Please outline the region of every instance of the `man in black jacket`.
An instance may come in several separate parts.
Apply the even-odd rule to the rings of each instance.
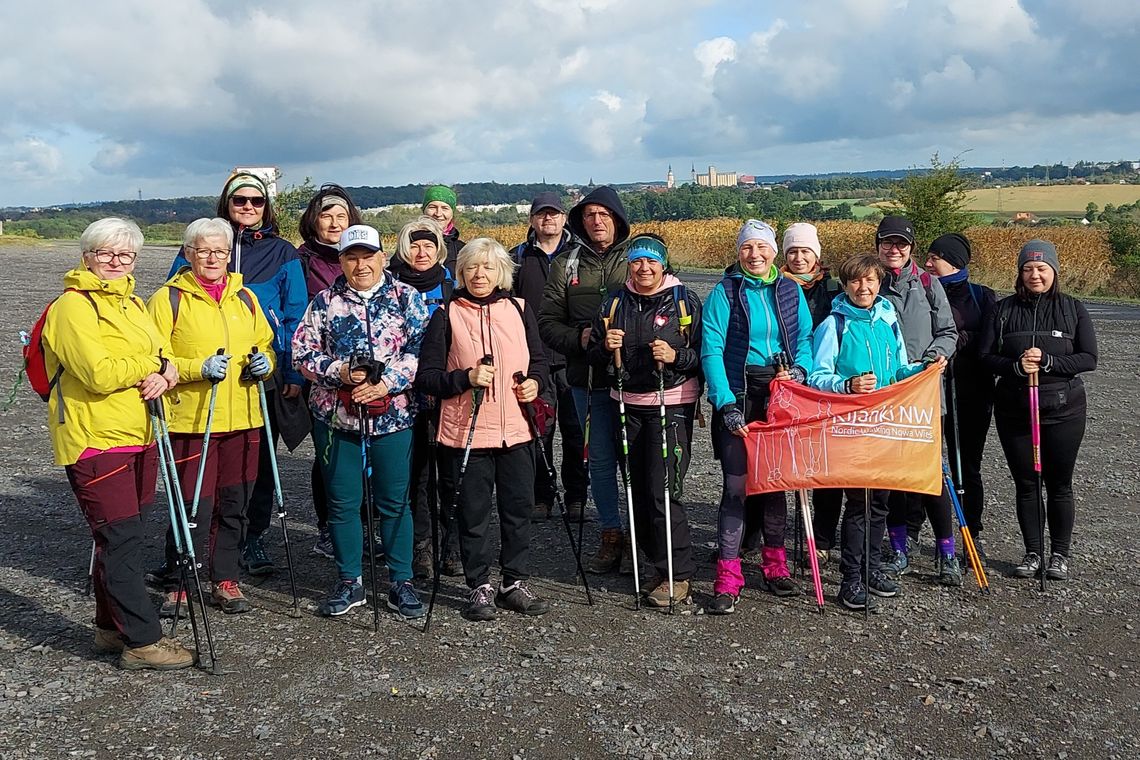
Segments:
[[[513,294],[522,298],[535,314],[539,314],[543,301],[543,295],[553,259],[558,255],[580,247],[582,243],[565,228],[567,216],[560,197],[556,192],[542,192],[535,197],[530,208],[530,229],[526,240],[513,248],[510,254],[517,265],[514,278]],[[547,346],[552,381],[547,396],[557,409],[557,423],[562,432],[562,457],[561,476],[566,492],[566,508],[571,519],[578,520],[586,502],[588,481],[585,466],[580,455],[584,444],[581,430],[566,375],[566,358],[560,353]],[[551,514],[556,485],[546,475],[547,469],[541,467],[536,470],[533,518],[537,519],[548,518]],[[550,468],[554,466],[553,443],[555,428],[552,424],[544,436],[544,448]]]

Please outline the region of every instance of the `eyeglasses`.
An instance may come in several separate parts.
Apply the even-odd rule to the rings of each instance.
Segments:
[[[234,206],[240,208],[248,204],[255,208],[262,208],[265,204],[267,199],[263,196],[239,196],[235,195],[230,197],[230,203]]]
[[[118,252],[108,249],[99,249],[87,252],[99,263],[106,264],[116,261],[122,265],[131,265],[136,259],[139,252],[131,251],[124,251]]]
[[[889,250],[892,249],[896,249],[903,250],[911,247],[911,243],[901,240],[889,240],[885,239],[878,242],[879,247]]]
[[[197,260],[207,260],[212,257],[219,260],[225,260],[229,258],[231,254],[230,250],[223,249],[191,248]]]
[[[553,209],[542,209],[534,213],[533,216],[540,218],[549,218],[561,216],[564,212]]]

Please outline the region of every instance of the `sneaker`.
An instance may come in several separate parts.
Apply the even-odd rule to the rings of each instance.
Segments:
[[[319,615],[330,617],[343,615],[355,607],[365,604],[366,596],[363,584],[355,579],[341,579],[337,583],[330,595],[322,604],[319,609]]]
[[[535,594],[521,581],[517,581],[509,586],[501,587],[495,597],[494,602],[496,607],[529,616],[540,616],[550,611],[550,603]]]
[[[180,591],[176,591],[165,592],[163,603],[160,608],[158,614],[160,618],[173,618],[175,614],[175,608],[179,609],[179,614],[185,614],[189,603],[189,598],[186,590]]]
[[[668,579],[660,579],[647,595],[645,600],[648,607],[667,608],[670,602]],[[674,579],[673,598],[675,604],[682,604],[691,602],[690,592],[691,588],[689,580],[678,580]]]
[[[533,507],[531,515],[531,521],[540,521],[550,519],[552,512],[552,505],[544,502],[536,502]]]
[[[275,572],[275,565],[266,552],[260,536],[248,536],[242,549],[241,560],[243,565],[248,573],[253,576],[266,576]]]
[[[403,582],[392,584],[389,591],[387,605],[390,610],[395,611],[402,619],[412,619],[422,617],[427,610],[416,594],[410,581]]]
[[[213,601],[225,614],[239,614],[251,611],[252,607],[244,596],[238,584],[231,580],[214,583],[211,596]]]
[[[488,583],[472,589],[467,603],[461,611],[461,615],[465,620],[483,622],[491,620],[495,617],[496,611],[494,600],[495,595],[492,586]]]
[[[318,538],[312,549],[312,553],[330,559],[334,559],[334,550],[329,529],[327,527],[320,527]]]
[[[899,584],[894,581],[880,570],[871,571],[868,588],[871,594],[881,597],[887,598],[896,596],[900,590]]]
[[[383,561],[385,557],[385,550],[382,539],[379,535],[375,535],[372,544],[372,550],[374,551],[377,562]],[[365,536],[362,545],[362,558],[365,562],[369,561],[369,544],[367,536]]]
[[[430,540],[415,544],[413,551],[412,569],[414,578],[424,579],[432,577],[434,573],[434,554],[432,545]]]
[[[594,557],[590,559],[585,569],[589,572],[595,574],[607,574],[620,569],[622,554],[623,535],[621,529],[602,529],[599,548]]]
[[[897,551],[891,549],[883,551],[881,559],[881,571],[886,574],[892,576],[899,576],[907,574],[911,571],[908,553]]]
[[[852,582],[845,582],[841,585],[838,597],[839,603],[846,608],[852,610],[874,609],[877,603],[873,596],[869,595],[860,580]]]
[[[458,549],[452,545],[446,549],[440,562],[440,570],[441,574],[451,577],[456,577],[464,575],[464,571]]]
[[[740,596],[726,592],[722,592],[715,595],[709,604],[706,605],[705,610],[707,614],[718,615],[726,615],[734,613],[736,604]]]
[[[800,590],[796,583],[788,576],[783,576],[766,581],[768,589],[771,593],[778,597],[788,597],[798,595]]]
[[[124,651],[125,647],[124,641],[118,631],[114,629],[104,629],[96,626],[94,640],[94,648],[97,653],[120,653]]]
[[[162,590],[177,583],[178,569],[165,562],[156,568],[147,571],[144,575],[144,582],[149,586],[158,590]]]
[[[1020,564],[1013,569],[1013,576],[1016,578],[1033,578],[1040,574],[1042,565],[1040,556],[1036,553],[1032,552],[1028,552],[1024,556]]]
[[[1048,580],[1061,581],[1068,580],[1067,558],[1063,555],[1055,553],[1050,556],[1049,563],[1045,573]]]
[[[192,666],[197,660],[196,653],[188,649],[175,640],[163,637],[153,644],[140,647],[124,648],[120,657],[119,664],[120,668],[127,670],[151,669],[160,671],[181,669]]]
[[[565,509],[567,518],[572,522],[577,522],[584,518],[585,508],[585,500],[570,500],[565,503]]]
[[[952,555],[939,557],[936,568],[938,576],[937,580],[940,585],[953,587],[962,586],[962,571],[957,556]]]

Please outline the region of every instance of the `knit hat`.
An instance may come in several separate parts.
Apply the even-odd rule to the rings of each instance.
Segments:
[[[383,250],[379,233],[376,229],[367,225],[354,225],[347,228],[340,236],[338,247],[338,252],[342,255],[351,248],[361,247],[374,252]]]
[[[967,267],[972,255],[970,242],[965,236],[959,233],[947,233],[935,239],[929,247],[929,252],[938,256],[955,268],[960,270]]]
[[[444,202],[454,210],[457,208],[457,195],[450,187],[443,185],[434,185],[427,188],[425,192],[423,201],[421,205],[421,210],[425,209],[430,203],[438,201]]]
[[[648,235],[639,235],[632,238],[628,246],[627,261],[632,262],[638,259],[648,258],[659,262],[664,268],[668,268],[668,255],[666,246],[661,240],[654,236]]]
[[[1027,263],[1034,262],[1043,262],[1049,265],[1055,273],[1059,273],[1059,260],[1056,248],[1051,242],[1038,239],[1034,239],[1027,242],[1020,250],[1017,261],[1018,271]]]
[[[899,237],[905,239],[909,244],[913,246],[916,240],[912,223],[904,217],[900,216],[885,216],[879,223],[876,233],[876,244],[887,237]]]
[[[749,219],[742,226],[736,238],[736,246],[737,250],[746,242],[753,240],[760,240],[770,246],[773,251],[778,252],[779,250],[776,240],[775,232],[772,227],[765,222],[753,219]]]
[[[239,189],[248,187],[257,190],[263,197],[268,197],[269,193],[266,184],[262,179],[251,174],[241,173],[232,176],[226,187],[225,196],[227,200],[233,196]]]
[[[819,240],[817,228],[813,224],[802,222],[792,223],[786,230],[783,239],[783,247],[785,254],[792,248],[803,247],[811,249],[816,255],[818,259],[821,255],[821,245]]]

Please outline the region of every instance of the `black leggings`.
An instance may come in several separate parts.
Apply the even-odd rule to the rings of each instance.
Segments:
[[[1078,451],[1086,429],[1086,416],[1082,414],[1077,418],[1041,425],[1041,474],[1047,501],[1047,518],[1051,553],[1069,556],[1075,512],[1072,478]],[[1041,515],[1036,492],[1037,477],[1033,465],[1032,446],[1028,419],[996,416],[996,426],[1015,487],[1017,515],[1026,551],[1043,555]]]
[[[945,539],[953,536],[954,522],[952,515],[953,508],[949,493],[944,481],[940,495],[931,495],[900,491],[891,491],[889,498],[890,510],[887,521],[888,528],[906,525],[910,536],[917,539],[924,517],[929,518],[936,539]]]
[[[979,397],[958,392],[957,430],[960,441],[959,456],[954,457],[954,450],[959,444],[955,441],[953,421],[944,417],[944,429],[950,454],[950,467],[956,471],[959,457],[961,463],[961,471],[956,473],[963,492],[961,503],[968,527],[973,535],[979,534],[983,528],[982,516],[984,507],[984,486],[981,470],[984,449],[992,417],[993,401],[987,396]]]

